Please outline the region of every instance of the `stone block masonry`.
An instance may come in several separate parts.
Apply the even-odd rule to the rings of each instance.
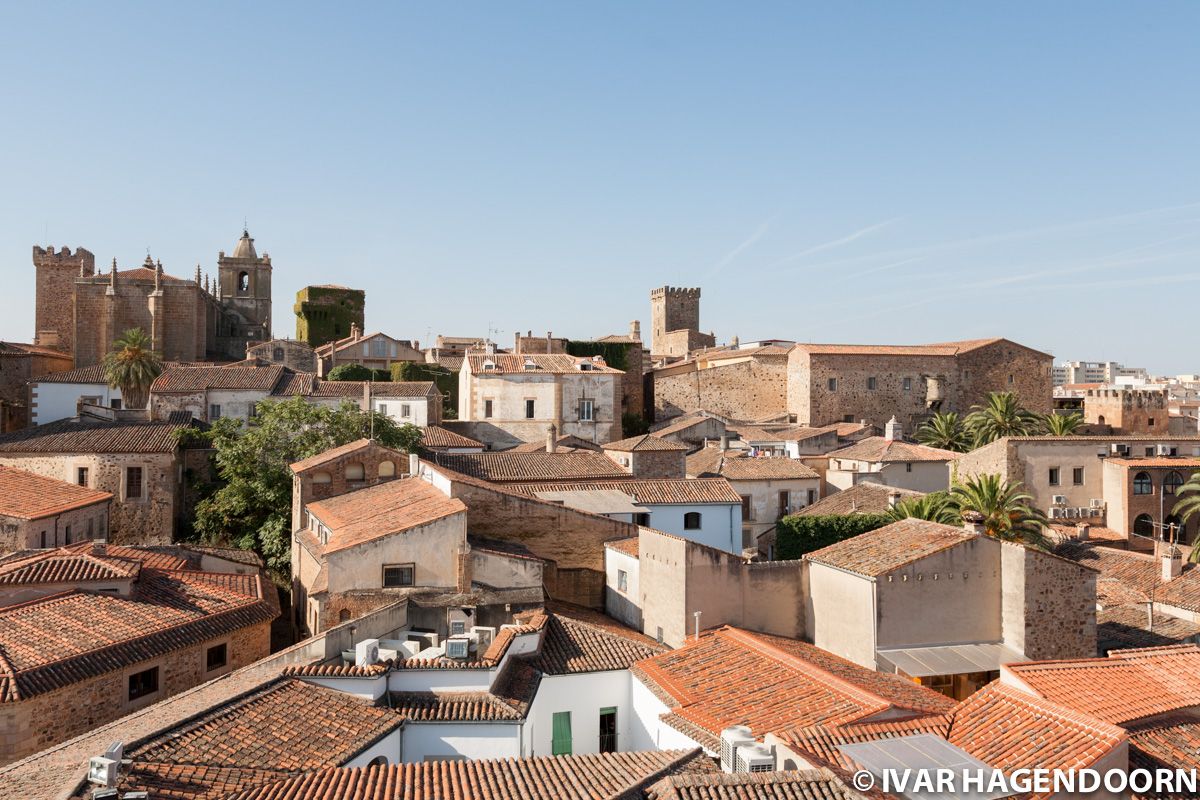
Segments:
[[[296,317],[296,339],[315,347],[349,336],[353,325],[360,331],[365,330],[365,291],[337,286],[308,286],[297,292],[294,310]]]

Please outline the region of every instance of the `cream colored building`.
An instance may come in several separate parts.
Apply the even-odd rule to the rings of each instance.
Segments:
[[[928,493],[948,489],[951,479],[951,465],[960,457],[958,453],[903,441],[899,424],[894,417],[885,427],[885,435],[881,437],[868,437],[847,447],[829,453],[826,480],[832,490],[844,490],[863,482],[873,482],[899,488]]]

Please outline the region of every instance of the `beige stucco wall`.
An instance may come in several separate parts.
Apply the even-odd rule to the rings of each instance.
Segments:
[[[469,361],[465,361],[459,375],[459,420],[485,422],[525,442],[544,441],[548,425],[554,424],[561,435],[574,435],[589,441],[606,442],[620,438],[620,384],[624,373],[617,372],[580,371],[576,373],[550,373],[533,371],[529,373],[473,374],[469,368]],[[580,420],[579,401],[584,398],[593,399],[593,420]],[[535,400],[534,416],[531,420],[524,415],[526,399]],[[485,418],[485,403],[492,400],[492,417]]]
[[[807,611],[808,637],[815,645],[871,669],[875,669],[875,635],[874,582],[870,579],[814,562],[806,562],[809,591]]]
[[[414,564],[414,585],[422,587],[452,588],[457,585],[457,558],[466,549],[466,512],[459,512],[446,518],[344,549],[325,553],[328,588],[331,595],[343,592],[382,589],[382,567],[386,564]]]
[[[827,484],[842,491],[863,482],[873,482],[926,493],[945,490],[950,486],[951,467],[949,462],[870,462],[853,459],[830,458],[826,478]]]

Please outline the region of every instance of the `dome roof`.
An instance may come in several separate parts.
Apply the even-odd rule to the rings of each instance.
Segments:
[[[232,254],[232,258],[249,259],[258,259],[254,246],[254,239],[249,236],[248,230],[244,230],[242,236],[239,240]]]

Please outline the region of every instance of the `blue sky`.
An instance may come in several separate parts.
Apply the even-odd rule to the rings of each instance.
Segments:
[[[1169,372],[1200,372],[1195,319],[1200,287],[1200,124],[1198,3],[502,3],[410,4],[7,4],[0,41],[0,273],[5,285],[0,337],[27,342],[33,334],[31,245],[86,246],[100,262],[134,266],[150,251],[174,275],[214,269],[217,250],[231,250],[244,222],[275,263],[275,333],[292,334],[294,291],[309,283],[342,283],[367,290],[367,326],[404,338],[495,333],[503,344],[517,329],[584,337],[625,330],[632,318],[648,323],[651,286],[702,285],[702,325],[719,336],[851,342],[917,342],[1004,335],[1067,358],[1110,358]]]

